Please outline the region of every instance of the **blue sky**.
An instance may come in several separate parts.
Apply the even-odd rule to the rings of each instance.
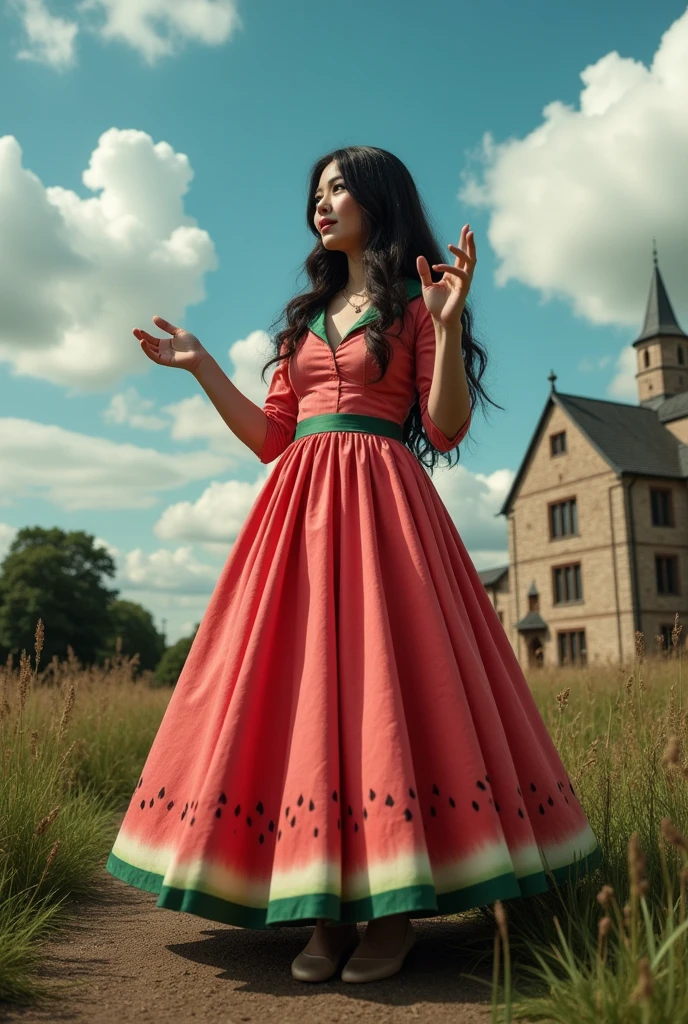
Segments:
[[[111,548],[117,561],[120,595],[149,607],[172,642],[199,621],[237,532],[275,463],[265,467],[227,429],[191,375],[150,364],[130,332],[133,325],[150,329],[156,313],[195,332],[240,389],[261,405],[266,391],[259,372],[268,352],[266,331],[291,296],[307,284],[297,271],[314,241],[303,221],[308,168],[319,155],[340,145],[367,144],[389,149],[407,164],[430,210],[442,245],[456,241],[466,220],[475,231],[479,261],[471,292],[477,334],[490,355],[483,385],[504,410],[477,411],[458,466],[432,477],[479,570],[507,561],[506,522],[497,516],[547,398],[551,368],[562,392],[636,403],[633,342],[642,323],[652,267],[652,236],[657,239],[660,267],[681,326],[688,327],[685,169],[688,152],[688,11],[682,3],[470,4],[442,0],[434,5],[366,0],[331,5],[304,0],[296,5],[203,0],[127,3],[122,0],[0,0],[0,556],[24,524],[86,529]]]

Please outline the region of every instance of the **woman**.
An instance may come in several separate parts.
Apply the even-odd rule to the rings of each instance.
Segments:
[[[243,524],[207,608],[107,862],[107,870],[128,883],[159,894],[158,905],[253,929],[315,923],[309,942],[292,964],[294,978],[315,982],[332,976],[346,960],[341,979],[361,983],[397,973],[415,941],[411,918],[449,914],[500,899],[533,894],[599,863],[600,849],[539,713],[513,650],[465,547],[428,474],[442,452],[449,458],[467,432],[487,357],[473,337],[467,297],[477,261],[473,231],[463,228],[453,264],[444,264],[408,169],[393,154],[371,147],[348,147],[319,158],[310,175],[306,222],[318,240],[305,263],[312,289],[287,303],[287,326],[275,337],[275,369],[262,410],[239,392],[195,336],[157,316],[152,319],[170,338],[133,330],[151,361],[192,372],[230,429],[266,464],[280,457]],[[359,943],[357,921],[369,922]]]

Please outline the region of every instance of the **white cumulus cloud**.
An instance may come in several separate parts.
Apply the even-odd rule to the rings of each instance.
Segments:
[[[3,497],[10,503],[29,497],[40,497],[66,510],[148,508],[156,504],[159,493],[182,487],[193,481],[217,475],[227,469],[228,460],[217,454],[200,451],[168,454],[130,444],[118,444],[103,438],[87,436],[61,427],[17,418],[0,418],[0,478]]]
[[[77,22],[51,14],[44,0],[10,0],[9,7],[19,15],[26,37],[27,45],[18,50],[17,57],[22,60],[31,61],[49,66],[60,71],[71,68],[75,62],[75,41],[78,30]]]
[[[235,31],[244,27],[235,0],[84,0],[68,3],[63,0],[52,0],[51,6],[60,6],[70,17],[64,18],[52,13],[46,0],[10,0],[9,6],[18,15],[27,43],[16,54],[21,59],[30,60],[62,71],[75,65],[75,39],[79,31],[107,42],[117,42],[133,49],[152,67],[162,58],[176,56],[188,42],[217,47],[228,41]]]
[[[264,484],[264,474],[255,482],[251,483],[235,480],[223,482],[213,481],[195,502],[185,501],[176,503],[168,507],[154,525],[154,532],[159,539],[213,542],[217,544],[226,544],[234,541],[250,510]]]
[[[217,566],[213,566],[202,563],[196,558],[190,546],[183,546],[172,550],[162,549],[146,554],[139,548],[126,553],[115,583],[130,590],[159,591],[189,595],[210,594],[217,581],[220,570]]]
[[[184,197],[194,173],[186,156],[141,131],[112,128],[103,133],[82,176],[85,186],[98,194],[85,199],[59,186],[44,186],[35,174],[22,167],[22,151],[14,136],[0,137],[0,332],[0,360],[9,363],[14,374],[33,377],[72,387],[72,393],[112,388],[124,375],[148,373],[148,364],[131,329],[136,325],[149,327],[152,315],[163,310],[172,321],[182,321],[188,305],[205,300],[204,275],[218,266],[213,241],[184,211]]]
[[[111,398],[109,405],[103,412],[103,417],[107,423],[125,424],[135,428],[147,430],[161,430],[170,425],[169,421],[151,412],[155,404],[153,400],[143,398],[134,387],[130,387],[124,392],[114,394]]]
[[[476,157],[482,167],[465,172],[460,201],[490,210],[488,238],[497,260],[496,283],[501,287],[514,280],[540,292],[543,302],[557,299],[569,304],[576,315],[594,325],[617,325],[634,332],[642,323],[652,267],[652,238],[657,240],[660,268],[670,295],[681,296],[688,271],[688,206],[685,201],[688,146],[688,10],[665,31],[649,66],[613,50],[581,71],[582,88],[577,108],[554,99],[542,110],[542,122],[524,137],[497,143],[488,132]],[[619,359],[611,394],[637,400],[632,349]]]

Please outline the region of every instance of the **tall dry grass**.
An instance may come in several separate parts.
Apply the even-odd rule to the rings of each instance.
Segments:
[[[77,902],[102,900],[100,874],[114,839],[113,814],[127,806],[135,779],[163,716],[171,690],[150,687],[150,673],[135,677],[139,659],[122,657],[119,643],[115,657],[99,669],[83,668],[70,648],[64,662],[54,658],[41,674],[39,669],[44,633],[41,620],[36,628],[34,665],[24,650],[16,667],[11,656],[0,670],[0,1000],[12,1003],[39,1002],[60,998],[59,986],[42,984],[36,976],[43,942],[66,927]]]
[[[686,1006],[685,834],[688,830],[688,690],[684,693],[681,630],[677,615],[671,651],[646,655],[643,635],[638,633],[634,661],[628,665],[536,670],[528,675],[536,700],[605,854],[604,865],[576,887],[482,909],[477,915],[472,967],[493,968],[493,1019],[529,1018],[609,1024],[679,1022]],[[173,691],[151,687],[149,677],[134,678],[136,661],[117,656],[101,670],[84,670],[72,653],[38,673],[44,624],[38,623],[34,664],[23,651],[18,665],[0,666],[0,1000],[21,1003],[63,998],[53,982],[48,988],[36,978],[43,942],[68,924],[76,901],[99,901],[103,866],[116,834],[114,814],[125,809]]]
[[[499,951],[510,970],[493,983],[493,1021],[526,1018],[568,1024],[677,1024],[688,1021],[688,990],[686,894],[688,879],[688,709],[684,685],[682,627],[676,614],[669,652],[660,653],[662,637],[655,637],[656,653],[647,657],[643,632],[636,633],[634,665],[603,670],[591,665],[571,672],[532,674],[529,681],[541,710],[604,852],[604,864],[577,886],[482,911],[494,930],[495,962]]]

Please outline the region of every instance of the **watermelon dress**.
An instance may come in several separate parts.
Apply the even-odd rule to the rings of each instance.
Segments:
[[[404,911],[416,918],[450,914],[495,901],[534,894],[595,868],[602,853],[491,601],[431,478],[401,439],[401,427],[418,393],[424,427],[435,448],[448,452],[464,437],[472,416],[448,439],[428,417],[427,405],[434,365],[435,332],[417,280],[407,279],[408,309],[388,333],[394,355],[381,382],[365,383],[380,373],[365,347],[364,325],[379,314],[370,306],[332,352],[326,337],[324,310],[312,320],[290,360],[276,364],[264,405],[269,430],[257,457],[264,465],[278,459],[234,541],[131,798],[105,868],[123,882],[158,895],[157,906],[249,928],[312,924],[320,917],[350,923]]]

